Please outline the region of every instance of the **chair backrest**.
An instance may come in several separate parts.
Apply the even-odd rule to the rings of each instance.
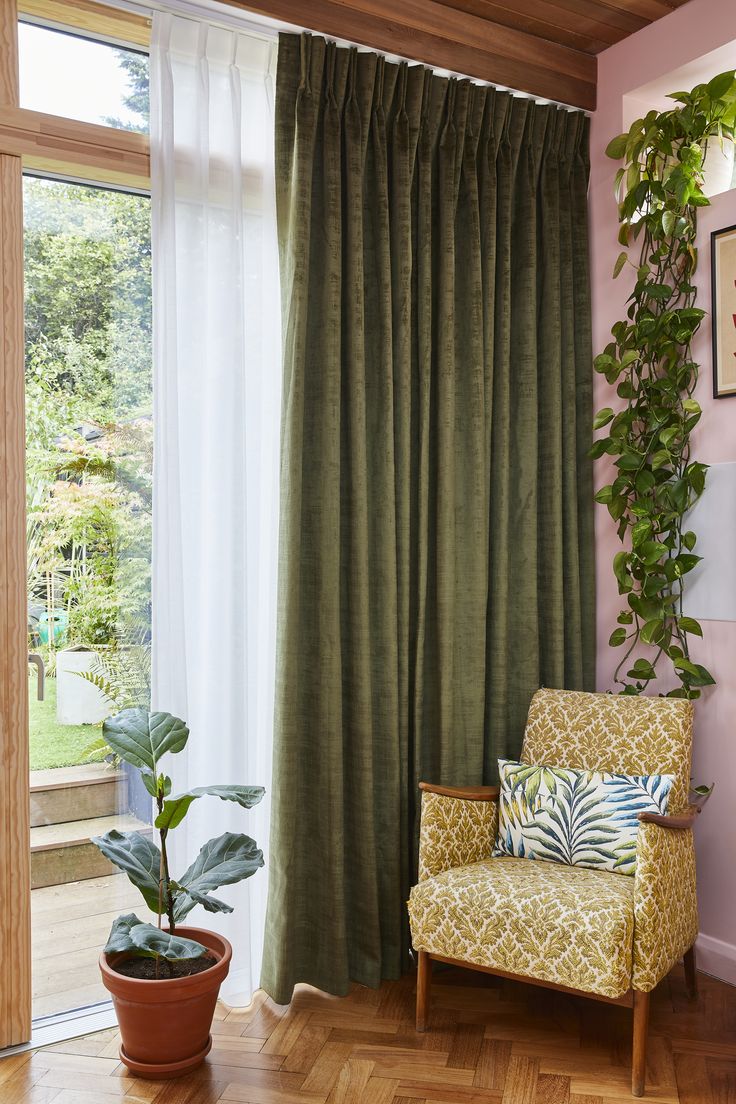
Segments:
[[[693,703],[682,699],[589,693],[577,691],[541,689],[532,696],[521,755],[523,762],[629,774],[667,774],[676,777],[670,792],[668,812],[681,812],[688,804],[692,743]]]

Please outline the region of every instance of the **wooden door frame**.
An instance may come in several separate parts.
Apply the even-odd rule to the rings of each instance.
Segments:
[[[115,39],[141,48],[150,42],[150,22],[141,17],[83,0],[0,0],[0,948],[0,1049],[23,1043],[32,1037],[31,910],[27,661],[27,588],[23,304],[23,241],[22,172],[27,169],[108,184],[147,190],[150,182],[148,137],[19,108],[18,15],[27,14],[36,20],[75,28],[89,35]]]
[[[3,424],[0,428],[0,652],[0,947],[0,1045],[12,1045],[26,1040],[30,1033],[30,934],[30,869],[29,830],[27,657],[24,374],[23,369],[23,286],[22,159],[0,148],[0,365],[0,399]],[[19,94],[15,0],[5,0],[0,17],[0,103],[3,109],[17,106]]]

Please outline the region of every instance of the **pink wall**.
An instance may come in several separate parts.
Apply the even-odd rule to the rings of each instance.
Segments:
[[[613,197],[613,179],[617,165],[604,156],[607,141],[623,129],[623,96],[729,42],[735,42],[730,68],[736,68],[736,3],[732,0],[690,0],[688,4],[599,55],[598,108],[591,125],[591,220],[594,348],[600,352],[610,338],[610,327],[620,315],[629,289],[624,274],[614,284],[610,274],[618,252],[616,207]],[[708,689],[696,707],[696,736],[693,775],[698,782],[716,781],[716,789],[696,828],[700,911],[699,966],[736,985],[736,684],[736,622],[703,622],[704,640],[694,642],[694,658],[709,667],[718,685]],[[695,457],[707,463],[736,461],[736,398],[714,400],[711,396],[710,318],[704,321],[693,354],[703,368],[696,395],[704,411],[694,444]],[[611,560],[619,545],[613,524],[604,506],[596,506],[598,609],[598,689],[612,688],[617,653],[606,644],[621,603],[611,571]],[[710,230],[736,223],[736,190],[717,196],[701,214],[699,228],[700,266],[698,275],[699,305],[710,309]],[[596,407],[615,404],[616,397],[601,376],[596,379]],[[609,481],[606,460],[596,463],[596,486]]]

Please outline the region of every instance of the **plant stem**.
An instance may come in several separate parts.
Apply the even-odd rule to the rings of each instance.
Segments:
[[[161,857],[159,879],[158,927],[161,928],[161,918],[164,908],[168,918],[170,934],[175,934],[174,903],[170,885],[170,877],[166,841],[169,829],[161,828],[160,833],[160,849]],[[165,798],[162,792],[158,792],[156,801],[159,814],[163,811]]]
[[[163,850],[161,854],[159,874],[158,895],[157,925],[160,931],[162,926],[163,898],[165,871],[163,859]]]
[[[174,906],[173,897],[170,886],[170,880],[167,851],[166,848],[166,838],[168,833],[168,829],[161,829],[160,834],[161,853],[162,859],[163,874],[162,883],[164,887],[166,910],[169,923],[169,930],[172,935],[175,931]]]

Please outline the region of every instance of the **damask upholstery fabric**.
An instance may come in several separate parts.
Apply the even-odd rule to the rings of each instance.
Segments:
[[[668,813],[675,814],[687,808],[690,776],[693,715],[693,703],[686,700],[602,694],[550,689],[541,689],[532,696],[520,759],[531,764],[548,764],[615,773],[642,774],[662,773],[676,777],[670,794]]]
[[[639,836],[637,869],[634,888],[634,913],[635,933],[633,971],[633,987],[646,992],[652,990],[694,942],[698,932],[694,842],[692,829],[669,829],[653,824],[642,824]]]
[[[498,804],[494,801],[471,801],[428,792],[423,794],[421,816],[419,864],[419,882],[454,867],[463,866],[490,857],[497,828]]]
[[[666,814],[673,775],[625,775],[545,765],[531,765],[502,759],[498,761],[501,786],[498,830],[493,854],[520,857],[532,860],[557,862],[633,875],[636,868],[637,838],[640,825],[638,814],[644,811]]]
[[[635,880],[612,873],[515,858],[495,858],[446,871],[413,887],[408,905],[414,947],[442,956],[613,997],[620,996],[631,987]]]
[[[420,882],[411,892],[408,907],[414,948],[438,955],[616,998],[630,988],[650,992],[692,945],[698,929],[693,831],[642,823],[638,832],[636,876],[509,857],[491,857],[498,804],[423,794],[420,842]],[[583,768],[635,773],[665,770],[676,778],[670,795],[678,792],[683,806],[687,795],[692,732],[692,703],[670,699],[635,699],[543,689],[533,696],[522,757],[532,763],[571,761]]]

